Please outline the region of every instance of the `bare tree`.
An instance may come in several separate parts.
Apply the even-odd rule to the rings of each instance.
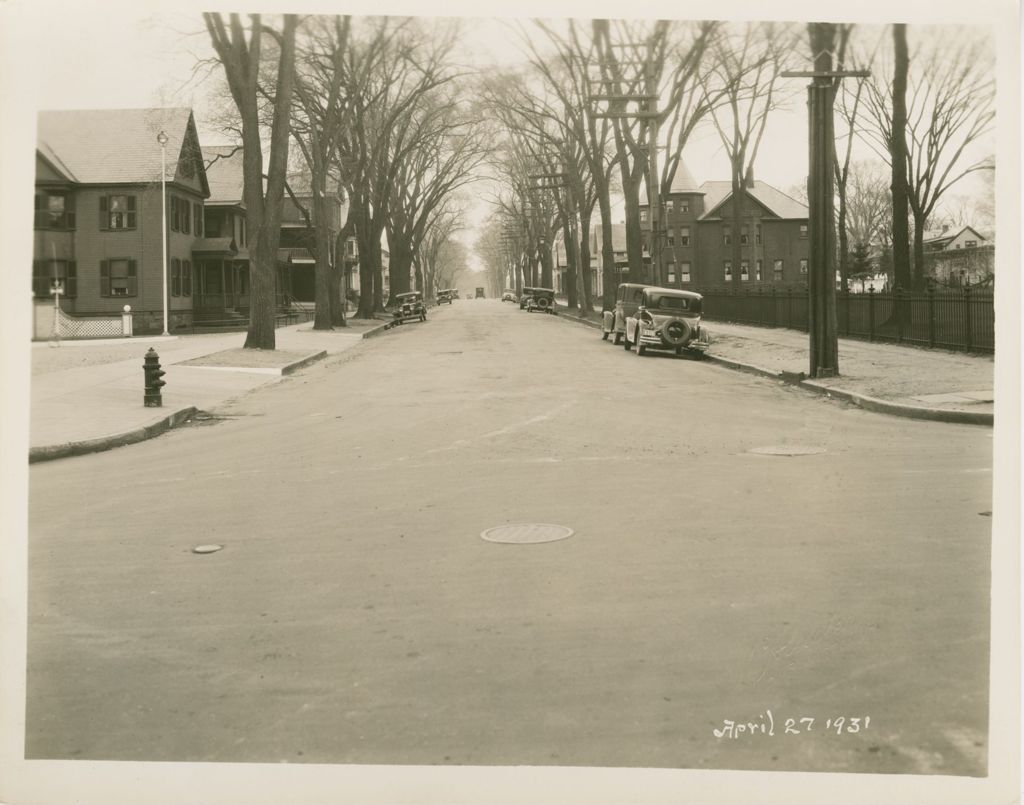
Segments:
[[[797,30],[790,26],[777,23],[743,23],[730,25],[715,39],[712,69],[701,79],[708,98],[721,94],[722,103],[710,103],[710,115],[730,162],[731,194],[730,208],[732,281],[738,287],[741,280],[742,251],[741,230],[744,213],[748,211],[746,184],[753,176],[753,170],[770,113],[780,105],[781,93],[777,84],[783,60],[795,45]]]
[[[923,287],[925,280],[923,235],[939,201],[956,184],[970,174],[994,169],[987,152],[974,158],[977,145],[993,130],[995,90],[990,49],[985,41],[958,29],[953,39],[928,33],[911,60],[908,51],[906,26],[894,25],[893,85],[870,83],[867,104],[872,124],[864,129],[865,139],[891,165],[894,180],[893,225],[896,282],[904,287]],[[903,213],[902,185],[905,180],[908,206],[913,219],[913,273],[903,267],[904,240],[909,240]],[[874,69],[886,70],[886,64]]]
[[[295,40],[298,17],[286,13],[280,33],[264,24],[259,14],[250,15],[248,34],[240,16],[232,13],[227,22],[220,13],[204,13],[204,20],[218,59],[224,68],[230,92],[240,115],[243,152],[243,196],[245,200],[251,271],[251,295],[250,324],[244,346],[248,348],[275,349],[276,263],[288,158],[290,112],[295,70]],[[263,184],[264,166],[260,117],[260,70],[263,59],[263,37],[270,37],[277,45],[277,66],[272,118],[269,137],[270,143],[266,189]]]

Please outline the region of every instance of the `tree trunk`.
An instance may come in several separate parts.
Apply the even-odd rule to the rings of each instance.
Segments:
[[[915,291],[925,291],[926,281],[926,273],[923,240],[926,218],[915,211],[914,216],[913,251],[913,271],[912,286]]]
[[[551,248],[549,240],[546,238],[539,248],[540,255],[541,281],[541,287],[548,288],[553,288],[553,282],[552,269]]]
[[[613,235],[613,223],[609,197],[607,193],[598,193],[598,200],[601,223],[601,241],[602,283],[603,287],[602,302],[602,311],[614,310],[618,281],[618,274],[615,262]]]
[[[566,255],[566,267],[564,288],[567,298],[567,307],[574,310],[578,308],[577,295],[577,250],[571,224],[566,216],[562,229],[563,239]]]
[[[837,183],[839,206],[837,227],[839,244],[839,269],[841,280],[841,289],[843,293],[848,293],[849,289],[850,258],[849,245],[846,217],[846,203],[845,182],[841,181]]]
[[[740,237],[743,213],[745,206],[745,189],[743,175],[743,165],[733,165],[732,190],[732,209],[730,221],[731,235],[730,261],[732,265],[732,287],[738,291],[741,287],[741,276],[742,246]]]
[[[383,278],[382,249],[380,238],[382,230],[376,227],[371,227],[370,262],[372,277],[372,309],[374,313],[384,311],[384,285]]]
[[[313,330],[332,330],[331,292],[330,237],[328,226],[330,218],[326,193],[326,176],[313,177],[313,212],[315,231],[315,267],[314,271],[315,289],[315,310]]]
[[[360,214],[356,226],[356,234],[359,253],[358,271],[359,275],[359,302],[356,317],[362,319],[369,319],[373,317],[373,291],[374,275],[371,254],[371,244],[372,240],[367,221],[368,215],[364,208]]]
[[[643,233],[639,210],[639,184],[630,182],[631,186],[628,190],[624,185],[623,192],[625,199],[625,218],[627,255],[629,268],[628,272],[629,282],[641,283],[645,281],[644,272],[643,249]]]
[[[579,286],[581,310],[585,313],[593,312],[593,303],[592,298],[590,234],[593,208],[591,201],[591,208],[581,211],[581,236],[578,241],[579,245],[578,281]]]

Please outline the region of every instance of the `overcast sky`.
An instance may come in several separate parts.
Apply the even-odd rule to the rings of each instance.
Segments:
[[[213,82],[197,80],[193,73],[198,61],[210,55],[210,46],[198,10],[170,10],[168,4],[124,3],[116,0],[102,4],[91,2],[63,5],[43,2],[31,36],[47,43],[44,56],[37,49],[32,60],[32,76],[37,83],[38,109],[91,108],[127,108],[166,105],[195,107],[202,142],[207,145],[225,141],[223,136],[205,125],[210,108],[207,96]],[[804,180],[807,173],[807,124],[804,87],[806,79],[785,79],[791,98],[787,106],[770,117],[755,169],[756,177],[785,191]],[[524,63],[518,30],[529,26],[528,20],[467,19],[460,45],[460,59],[484,69]],[[697,182],[728,179],[728,163],[714,128],[707,124],[696,131],[683,155]],[[804,53],[795,51],[790,69],[807,69]],[[471,216],[477,224],[486,212],[486,207],[477,205]],[[966,181],[954,194],[968,194],[978,186]],[[860,158],[873,157],[866,147],[857,145]],[[468,244],[474,239],[472,230],[462,234]]]

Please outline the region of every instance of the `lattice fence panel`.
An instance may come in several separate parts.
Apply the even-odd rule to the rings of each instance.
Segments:
[[[60,325],[60,337],[68,338],[119,337],[123,335],[122,317],[75,317],[60,311],[59,315]]]

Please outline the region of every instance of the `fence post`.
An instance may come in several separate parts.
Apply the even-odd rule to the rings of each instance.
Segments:
[[[936,342],[936,317],[935,308],[934,289],[930,285],[926,290],[928,303],[929,333],[929,346],[934,349]]]
[[[869,329],[869,342],[874,342],[875,338],[875,319],[874,298],[875,290],[873,284],[868,290],[868,307]]]
[[[774,284],[771,288],[771,319],[770,326],[774,328],[777,324],[776,291]]]
[[[846,308],[845,309],[845,333],[848,338],[850,336],[851,324],[851,297],[849,287],[842,294]]]
[[[968,285],[963,288],[965,327],[966,331],[965,336],[965,347],[967,351],[973,350],[973,331],[971,301],[971,287]]]
[[[894,289],[894,310],[897,323],[897,343],[903,343],[904,327],[904,308],[902,302],[903,294],[903,290],[898,284]]]

